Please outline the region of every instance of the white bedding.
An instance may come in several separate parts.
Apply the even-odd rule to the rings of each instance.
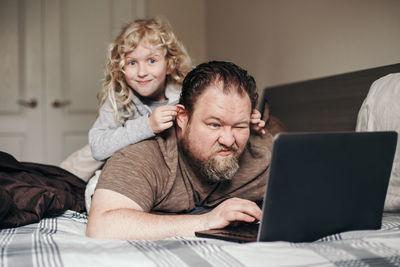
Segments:
[[[131,241],[90,239],[85,236],[87,216],[73,211],[68,211],[58,217],[42,219],[39,223],[24,226],[18,228],[4,229],[0,231],[0,267],[37,266],[69,266],[73,267],[86,266],[113,266],[117,267],[126,266],[400,266],[400,213],[384,213],[382,229],[375,231],[354,231],[331,236],[312,243],[267,242],[240,244],[217,240],[196,238],[176,238],[152,241]]]
[[[363,102],[358,115],[356,127],[356,131],[396,131],[398,134],[398,139],[397,148],[395,156],[384,209],[388,211],[400,210],[400,73],[392,73],[380,78],[374,82],[371,86],[367,96]]]

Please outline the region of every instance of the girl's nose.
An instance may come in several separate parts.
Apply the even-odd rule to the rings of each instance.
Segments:
[[[139,77],[143,77],[147,75],[147,68],[145,64],[138,64],[138,71],[137,73]]]
[[[222,127],[218,141],[219,141],[219,143],[227,147],[231,147],[235,142],[235,138],[232,131],[231,127],[225,126],[226,127]]]

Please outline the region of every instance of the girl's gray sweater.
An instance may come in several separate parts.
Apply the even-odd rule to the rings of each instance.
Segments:
[[[95,122],[89,132],[89,143],[93,158],[97,160],[106,160],[116,152],[121,149],[127,146],[155,136],[149,124],[149,116],[155,108],[166,104],[171,105],[177,104],[179,100],[180,90],[170,84],[166,89],[166,96],[168,100],[164,102],[158,102],[147,99],[139,99],[135,94],[133,100],[135,109],[133,117],[128,119],[123,125],[115,121],[115,119],[110,101],[107,99],[99,111],[99,114]]]

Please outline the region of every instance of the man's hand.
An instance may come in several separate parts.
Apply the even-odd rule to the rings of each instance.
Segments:
[[[149,118],[149,122],[152,129],[155,134],[159,133],[173,126],[173,122],[177,113],[178,109],[176,106],[168,105],[164,105],[166,106],[161,106],[156,108],[150,116]]]
[[[251,128],[252,130],[257,132],[261,134],[265,134],[264,125],[265,127],[265,123],[262,119],[261,121],[261,113],[256,109],[254,109],[251,115],[251,121],[250,119],[251,124]]]
[[[215,229],[222,228],[228,225],[232,222],[237,221],[241,221],[250,223],[255,222],[260,220],[262,211],[261,210],[256,203],[248,200],[237,198],[232,198],[226,200],[219,205],[208,213],[198,216],[204,216],[206,221],[206,229]]]

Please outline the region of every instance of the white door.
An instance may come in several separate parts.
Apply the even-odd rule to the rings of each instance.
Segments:
[[[87,134],[96,117],[97,93],[101,88],[107,49],[108,45],[118,32],[123,24],[144,15],[144,0],[0,0],[0,150],[11,154],[19,160],[54,164],[58,164],[70,154],[87,143]]]

